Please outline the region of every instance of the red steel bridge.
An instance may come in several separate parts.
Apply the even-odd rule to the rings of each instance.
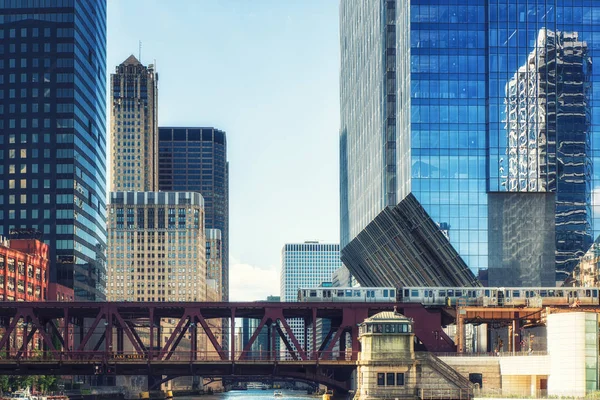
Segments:
[[[453,321],[442,309],[426,308],[420,304],[386,303],[351,303],[195,302],[163,303],[111,302],[0,302],[0,374],[34,375],[38,374],[77,375],[111,374],[116,375],[148,375],[155,385],[178,376],[231,377],[275,376],[317,382],[346,390],[346,382],[354,369],[359,349],[358,326],[363,320],[381,311],[390,311],[394,309],[415,320],[415,333],[423,349],[434,352],[454,352],[457,348],[441,327]],[[243,348],[237,348],[236,319],[255,318],[258,324]],[[291,319],[304,321],[303,338],[297,338],[290,327]],[[266,347],[252,351],[260,334]],[[229,339],[229,349],[222,348],[220,339],[225,336]],[[283,343],[278,350],[277,342]]]

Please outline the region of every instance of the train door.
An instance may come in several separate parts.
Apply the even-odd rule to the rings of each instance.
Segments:
[[[503,288],[498,288],[497,295],[497,305],[500,307],[504,306],[505,302],[505,289]]]
[[[433,304],[434,302],[434,297],[433,290],[425,289],[423,290],[424,294],[424,303],[427,304]]]

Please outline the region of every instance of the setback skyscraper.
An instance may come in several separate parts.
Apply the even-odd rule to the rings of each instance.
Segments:
[[[0,235],[9,235],[11,231],[27,229],[39,231],[50,249],[50,280],[73,289],[77,300],[104,300],[106,287],[106,204],[106,111],[106,2],[102,0],[63,0],[41,2],[13,1],[0,1],[0,182]]]
[[[225,132],[214,128],[206,127],[159,127],[159,155],[158,159],[159,181],[159,191],[188,191],[201,193],[204,199],[205,209],[205,223],[206,229],[216,229],[220,231],[222,264],[220,284],[223,301],[227,301],[229,297],[228,231],[229,223],[227,142]]]
[[[111,75],[112,104],[111,113],[112,172],[111,191],[152,191],[157,190],[157,138],[158,131],[157,116],[158,76],[151,63],[147,68],[131,54],[123,63],[116,67],[115,73]]]
[[[600,163],[593,162],[600,152],[600,129],[596,128],[594,94],[600,87],[590,68],[600,45],[600,3],[578,0],[567,3],[559,0],[449,2],[382,0],[367,3],[349,0],[340,3],[341,88],[341,252],[345,265],[361,280],[357,272],[374,260],[366,251],[370,231],[380,229],[389,235],[370,247],[385,256],[398,237],[373,222],[388,207],[396,207],[410,191],[452,242],[453,247],[473,271],[490,268],[490,284],[504,285],[500,278],[509,278],[520,284],[552,284],[563,281],[600,231],[599,216],[594,214],[592,193],[600,186]],[[399,268],[410,271],[403,262],[384,262],[379,267],[390,272]],[[516,232],[542,232],[535,236],[523,234],[527,241],[516,239]],[[361,245],[348,246],[364,231]],[[395,115],[395,129],[390,129],[391,115]]]

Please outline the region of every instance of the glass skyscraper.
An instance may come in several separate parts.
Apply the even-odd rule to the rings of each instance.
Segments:
[[[218,229],[221,233],[222,264],[220,281],[221,285],[222,301],[229,301],[229,269],[228,258],[229,196],[227,150],[226,132],[217,129],[208,127],[159,127],[159,138],[158,173],[160,191],[191,191],[201,193],[204,199],[205,213],[205,229]]]
[[[106,244],[106,2],[102,0],[56,0],[18,1],[0,0],[0,132],[0,235],[9,235],[12,231],[37,230],[50,248],[50,280],[74,289],[75,297],[82,300],[101,300],[105,298]]]
[[[489,268],[491,284],[495,268],[498,285],[502,278],[517,275],[522,283],[554,284],[565,279],[600,231],[600,202],[594,198],[600,183],[600,131],[597,120],[600,115],[600,106],[593,101],[600,90],[600,78],[592,67],[594,56],[600,49],[600,3],[584,0],[473,0],[465,1],[443,0],[380,0],[367,3],[349,0],[340,2],[341,32],[341,232],[342,250],[387,207],[394,206],[410,191],[447,236],[455,249],[473,271]],[[395,146],[384,116],[394,104],[396,108]],[[396,200],[388,194],[390,170],[396,170]],[[518,232],[542,232],[521,242],[515,239]],[[400,66],[408,59],[411,71],[403,76]],[[396,163],[386,162],[395,147]],[[369,254],[353,254],[352,258],[366,260]],[[389,75],[396,75],[396,86],[391,88]],[[400,119],[402,111],[410,111],[410,119]],[[403,140],[405,130],[410,131],[410,140]],[[409,176],[401,175],[409,162]],[[396,60],[395,69],[390,67],[393,54]]]

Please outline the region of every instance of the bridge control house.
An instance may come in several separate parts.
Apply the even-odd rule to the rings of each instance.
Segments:
[[[468,398],[472,393],[472,386],[468,379],[430,353],[415,353],[414,348],[415,337],[412,320],[396,312],[385,311],[372,316],[359,325],[359,338],[361,349],[357,363],[357,390],[354,400],[371,400],[401,398],[453,399]]]

